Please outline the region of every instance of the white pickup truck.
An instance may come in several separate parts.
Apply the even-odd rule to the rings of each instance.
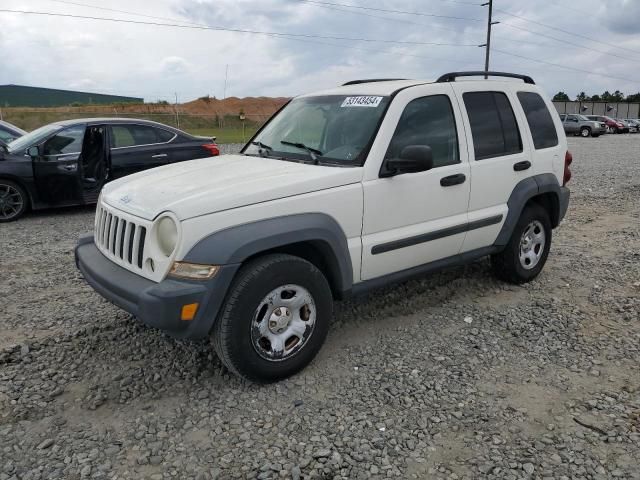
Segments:
[[[435,81],[397,80],[365,80],[294,98],[275,114],[237,155],[226,155],[165,166],[122,178],[106,185],[99,200],[93,234],[81,237],[75,251],[77,266],[97,292],[149,325],[183,338],[210,338],[221,360],[232,372],[255,381],[276,381],[300,371],[312,360],[323,344],[331,322],[333,301],[490,254],[496,275],[509,282],[524,283],[538,276],[548,256],[553,229],[562,221],[569,203],[570,157],[561,121],[549,101],[529,76],[492,72],[489,79],[475,78],[485,72],[458,72],[444,75]]]

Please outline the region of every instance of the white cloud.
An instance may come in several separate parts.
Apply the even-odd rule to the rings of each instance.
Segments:
[[[239,33],[0,13],[0,49],[1,55],[0,84],[13,83],[62,88],[81,88],[100,92],[142,96],[149,100],[172,99],[176,91],[181,101],[208,94],[222,97],[226,66],[229,65],[227,96],[288,96],[332,86],[353,78],[386,77],[433,78],[446,71],[483,68],[484,50],[476,47],[449,47],[303,38],[294,39]],[[495,17],[500,23],[494,27],[492,69],[530,73],[550,94],[562,89],[572,95],[582,91],[593,93],[619,89],[628,94],[640,90],[636,73],[640,58],[640,36],[634,28],[640,2],[636,0],[583,0],[578,11],[560,1],[507,0],[499,2]],[[427,4],[418,0],[380,0],[375,7],[475,18],[477,22],[413,15],[397,15],[381,12],[324,8],[294,0],[118,0],[100,3],[96,0],[76,0],[83,3],[197,24],[263,31],[405,41],[483,44],[486,9],[444,1]],[[45,11],[156,22],[160,20],[43,0],[4,0],[3,8]],[[503,54],[499,50],[632,81],[619,80],[559,68]],[[603,41],[594,42],[508,16],[499,9]],[[570,46],[566,41],[619,55],[624,59]],[[564,40],[559,42],[514,28],[522,28]],[[360,0],[331,0],[338,3],[374,5]]]

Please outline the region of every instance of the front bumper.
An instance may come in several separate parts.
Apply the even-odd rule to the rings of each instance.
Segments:
[[[85,235],[80,238],[75,250],[75,258],[76,264],[86,280],[97,292],[111,302],[140,319],[146,325],[164,330],[175,337],[197,339],[208,335],[222,305],[229,286],[240,265],[223,265],[215,277],[207,281],[188,281],[168,278],[158,283],[154,282],[129,271],[107,259],[95,246],[93,235]],[[183,304],[199,303],[195,318],[190,321],[182,321],[180,317]]]

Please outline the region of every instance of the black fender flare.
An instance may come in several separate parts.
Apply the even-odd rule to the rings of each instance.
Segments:
[[[343,230],[334,218],[324,213],[304,213],[275,217],[230,227],[206,236],[193,246],[183,259],[186,262],[215,265],[240,264],[254,255],[290,245],[308,242],[319,248],[334,283],[335,290],[339,292],[347,292],[351,290],[353,282],[353,269],[346,236]]]
[[[551,193],[555,196],[556,200],[553,207],[556,211],[552,212],[552,216],[556,221],[551,220],[555,227],[562,219],[566,210],[569,198],[569,194],[568,189],[560,186],[556,176],[550,173],[545,173],[526,178],[520,181],[514,188],[507,202],[508,210],[507,216],[494,244],[497,246],[504,246],[508,243],[514,228],[527,202],[532,198],[545,193]]]

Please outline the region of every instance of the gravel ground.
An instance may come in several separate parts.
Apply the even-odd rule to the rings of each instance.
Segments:
[[[640,135],[610,135],[596,139],[570,138],[570,147],[574,154],[572,201],[566,221],[555,231],[550,258],[540,278],[525,287],[506,286],[490,277],[486,260],[378,292],[360,300],[336,305],[335,323],[321,354],[302,374],[269,387],[244,383],[226,373],[208,344],[177,341],[144,326],[97,295],[82,279],[74,267],[72,251],[78,234],[92,229],[93,208],[76,208],[35,213],[0,228],[0,479],[257,478],[550,478],[579,479],[640,478],[640,164]]]

